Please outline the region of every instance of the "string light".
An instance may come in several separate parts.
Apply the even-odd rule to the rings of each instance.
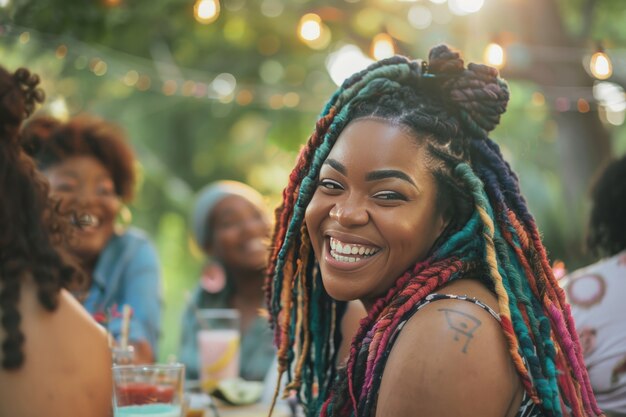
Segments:
[[[601,46],[598,51],[592,55],[590,62],[590,71],[594,77],[600,80],[605,80],[612,76],[612,64],[610,59]]]
[[[371,54],[376,60],[380,60],[391,57],[395,54],[395,49],[394,45],[393,40],[388,34],[384,33],[380,33],[374,37],[371,47]]]
[[[133,70],[129,70],[125,75],[123,79],[124,84],[130,87],[136,85],[139,80],[139,75],[137,71]]]
[[[55,51],[55,55],[58,59],[62,59],[66,57],[68,50],[66,45],[61,44],[61,45],[58,46]]]
[[[494,67],[498,68],[502,68],[505,63],[505,52],[503,48],[499,44],[495,43],[490,43],[486,48],[484,54],[484,58],[485,62]]]
[[[314,41],[320,38],[322,33],[321,19],[318,15],[313,13],[309,13],[304,15],[300,20],[298,31],[298,35],[303,41],[308,42]]]
[[[329,45],[331,38],[331,34],[330,30],[322,21],[319,15],[312,13],[303,15],[298,26],[298,37],[306,44],[313,49],[320,50],[325,48]]]
[[[197,0],[194,6],[194,16],[197,21],[202,24],[209,24],[215,21],[219,17],[220,9],[220,5],[219,0]]]
[[[53,47],[54,55],[59,59],[67,59],[67,65],[72,66],[79,70],[87,69],[97,76],[107,75],[115,78],[121,83],[140,91],[159,92],[167,96],[178,95],[188,97],[206,98],[214,100],[217,104],[234,102],[238,105],[245,106],[255,103],[276,109],[307,106],[307,93],[294,91],[266,95],[259,86],[248,85],[244,88],[238,88],[237,81],[232,74],[219,74],[210,84],[184,77],[178,81],[170,79],[160,83],[153,70],[146,65],[140,66],[137,70],[119,65],[121,61],[110,55],[101,57],[95,55],[96,50],[75,41],[69,44],[57,42]],[[616,125],[622,125],[626,119],[626,93],[611,83],[597,82],[594,88],[594,96],[586,97],[579,91],[569,91],[577,87],[566,87],[567,91],[556,94],[548,93],[548,97],[535,91],[530,98],[530,105],[534,107],[546,106],[560,112],[575,111],[581,113],[598,112],[603,121]],[[346,77],[373,62],[371,58],[361,52],[359,47],[348,45],[329,55],[325,65],[334,82],[339,85]],[[597,48],[593,67],[587,54],[585,67],[594,71],[594,76],[610,74],[612,68],[611,61],[601,48]],[[494,42],[485,49],[485,61],[494,66],[502,66],[506,60],[505,50],[499,44]],[[385,45],[389,49],[393,48],[394,40],[390,35],[384,33],[376,36],[372,42],[372,55],[377,59],[383,58],[376,51],[375,45]],[[31,35],[40,36],[36,33],[14,28],[12,35],[22,43],[30,42]],[[267,73],[285,75],[288,71],[278,63],[279,67],[275,65],[267,65]],[[325,26],[319,16],[312,14],[322,33]],[[300,85],[303,81],[299,75],[297,83],[289,81],[292,86]],[[313,90],[325,87],[324,82],[318,82]],[[204,75],[196,74],[193,78],[201,79]],[[302,17],[304,21],[310,20],[311,15]],[[271,39],[269,43],[280,43],[275,39]]]
[[[590,111],[590,106],[587,100],[583,99],[584,98],[579,98],[577,102],[577,108],[580,113],[586,113]]]

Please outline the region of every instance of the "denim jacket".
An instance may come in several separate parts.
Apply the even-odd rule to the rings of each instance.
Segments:
[[[157,253],[144,232],[135,228],[131,228],[120,235],[114,235],[109,241],[99,257],[93,275],[93,281],[83,305],[95,317],[106,317],[106,327],[116,340],[121,334],[121,313],[124,305],[128,304],[132,310],[129,331],[129,341],[147,340],[157,356],[157,344],[160,333],[162,297],[160,268]]]

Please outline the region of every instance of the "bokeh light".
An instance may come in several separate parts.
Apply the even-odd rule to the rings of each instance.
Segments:
[[[388,34],[384,33],[380,33],[374,37],[371,47],[371,54],[376,60],[380,60],[391,57],[395,54],[395,49],[393,39]]]
[[[428,28],[431,24],[433,19],[432,13],[429,8],[419,4],[411,7],[408,12],[408,21],[414,28],[419,29],[424,29]]]
[[[55,55],[58,59],[62,59],[66,57],[68,50],[67,46],[63,44],[62,44],[58,46],[55,51]]]
[[[623,87],[615,83],[605,82],[595,82],[593,89],[593,95],[597,102],[601,105],[605,112],[606,120],[611,124],[618,126],[623,124],[626,114],[626,96]]]
[[[321,37],[322,31],[321,23],[321,19],[318,15],[313,13],[310,13],[303,16],[300,20],[298,31],[298,36],[306,42],[314,41]]]
[[[259,75],[263,82],[267,84],[276,84],[281,81],[284,75],[285,71],[284,67],[279,61],[270,59],[265,61],[260,65],[259,70]]]
[[[170,80],[166,80],[163,84],[162,89],[163,94],[167,96],[171,96],[175,94],[176,93],[178,89],[178,85],[176,81],[171,79]]]
[[[260,6],[261,12],[264,16],[272,18],[280,16],[284,10],[284,5],[281,0],[263,0]]]
[[[232,74],[228,73],[222,73],[215,77],[215,78],[211,84],[212,89],[221,97],[225,97],[229,96],[233,93],[235,89],[237,84],[236,79]]]
[[[197,21],[202,24],[208,24],[213,22],[219,17],[220,9],[220,5],[218,0],[197,0],[194,6],[194,16]]]
[[[457,15],[464,15],[473,13],[477,12],[482,8],[484,4],[484,0],[448,0],[448,6],[451,12]]]
[[[338,50],[330,54],[326,62],[327,69],[331,78],[336,85],[341,85],[345,79],[354,73],[363,69],[364,69],[374,61],[363,53],[357,46],[349,44],[342,47]]]
[[[594,77],[600,80],[604,80],[610,78],[613,72],[612,68],[612,64],[610,59],[607,54],[602,51],[598,51],[592,55],[590,62],[590,71]]]
[[[499,44],[495,43],[491,43],[485,48],[484,57],[484,61],[488,64],[494,67],[498,68],[502,68],[505,63],[505,52],[503,48]]]
[[[63,97],[59,97],[49,102],[48,109],[51,115],[55,118],[60,120],[65,121],[69,118],[69,112],[66,101]]]
[[[133,70],[129,70],[125,75],[123,79],[124,84],[130,87],[134,86],[138,81],[139,79],[139,75],[137,71]]]

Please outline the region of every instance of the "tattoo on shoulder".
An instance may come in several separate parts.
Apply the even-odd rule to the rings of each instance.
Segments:
[[[444,313],[448,325],[454,332],[454,341],[464,340],[465,342],[462,348],[462,352],[466,353],[470,342],[474,336],[475,331],[482,325],[481,321],[475,317],[469,314],[452,309],[446,308],[437,309]]]

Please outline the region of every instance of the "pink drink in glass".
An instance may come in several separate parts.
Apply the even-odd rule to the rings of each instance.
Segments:
[[[207,329],[198,331],[197,335],[200,369],[201,385],[206,390],[211,392],[222,379],[233,378],[239,376],[240,358],[240,334],[238,329]]]

